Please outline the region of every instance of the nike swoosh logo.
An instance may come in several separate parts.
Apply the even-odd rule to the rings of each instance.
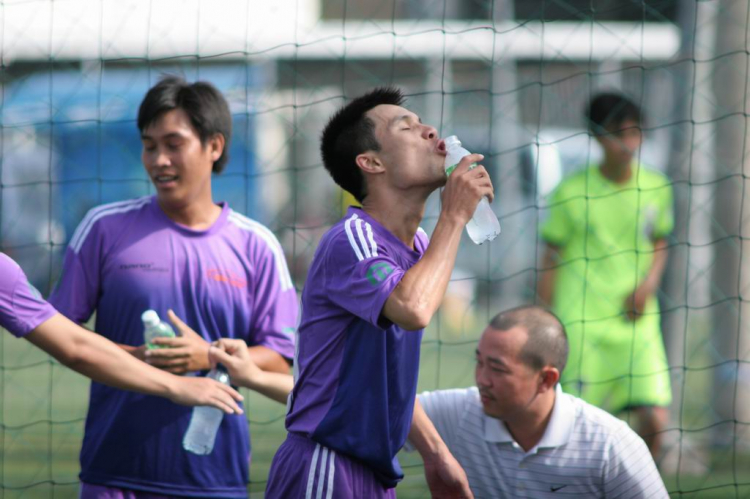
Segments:
[[[557,487],[552,487],[551,485],[550,490],[551,492],[555,492],[558,491],[567,486],[568,485],[564,485]]]

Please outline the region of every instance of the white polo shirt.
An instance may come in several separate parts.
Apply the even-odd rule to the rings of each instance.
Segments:
[[[540,442],[527,452],[518,445],[500,420],[485,415],[476,387],[422,393],[419,400],[451,452],[463,467],[476,498],[555,498],[576,496],[580,498],[667,498],[668,494],[645,443],[626,423],[576,397],[563,393],[558,384],[555,404],[548,426]]]

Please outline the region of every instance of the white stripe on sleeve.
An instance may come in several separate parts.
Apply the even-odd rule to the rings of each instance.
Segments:
[[[283,250],[276,236],[266,227],[258,222],[231,210],[228,218],[233,224],[242,229],[253,233],[263,240],[271,251],[273,255],[277,273],[280,281],[281,292],[285,291],[293,287],[293,282],[288,268]]]
[[[95,223],[100,219],[106,216],[122,213],[140,208],[151,201],[151,196],[145,197],[107,204],[92,209],[87,214],[77,228],[72,237],[69,246],[74,253],[78,253]]]
[[[371,245],[372,256],[376,257],[378,254],[377,249],[377,245],[374,239],[371,225],[368,223],[365,224],[368,238]]]
[[[352,231],[351,227],[351,223],[359,217],[355,214],[345,222],[345,230],[349,241],[359,261],[363,261],[364,257],[357,244]]]
[[[366,258],[371,258],[372,256],[368,242],[365,237],[362,227],[363,220],[359,219],[355,221],[356,225],[356,228],[360,243],[363,249]]]

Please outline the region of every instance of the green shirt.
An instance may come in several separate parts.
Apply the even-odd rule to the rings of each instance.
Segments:
[[[553,297],[553,308],[565,324],[574,326],[586,320],[587,329],[595,329],[597,321],[603,324],[622,314],[625,300],[636,288],[649,272],[653,259],[654,242],[669,235],[673,227],[672,190],[668,177],[640,165],[634,165],[630,179],[625,183],[617,184],[605,178],[597,167],[589,167],[565,179],[552,194],[547,204],[548,216],[542,227],[541,236],[547,243],[560,247]],[[656,298],[651,296],[644,312],[658,317],[658,306]]]

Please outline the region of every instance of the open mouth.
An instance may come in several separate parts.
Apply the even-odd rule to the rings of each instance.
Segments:
[[[158,186],[166,186],[174,183],[180,178],[176,175],[158,175],[153,177],[154,183]]]
[[[442,139],[440,139],[437,144],[437,149],[439,153],[445,154],[447,153],[447,149],[445,145],[445,141]]]

